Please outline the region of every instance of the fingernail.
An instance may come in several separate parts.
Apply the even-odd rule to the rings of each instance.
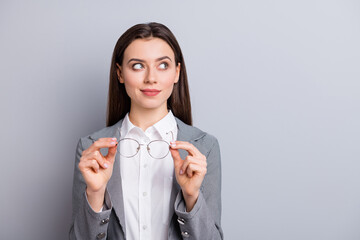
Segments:
[[[118,143],[115,142],[111,142],[110,145],[114,145]]]
[[[171,147],[176,147],[176,142],[170,142]]]
[[[111,139],[115,141],[117,140],[114,136],[114,138]]]
[[[183,170],[181,168],[180,170],[180,175],[184,174],[183,173]]]
[[[104,166],[104,168],[108,168],[108,164],[105,163]]]

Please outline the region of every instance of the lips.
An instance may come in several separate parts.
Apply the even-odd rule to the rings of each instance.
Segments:
[[[155,96],[161,92],[160,90],[154,89],[145,89],[141,90],[142,93],[147,96]]]

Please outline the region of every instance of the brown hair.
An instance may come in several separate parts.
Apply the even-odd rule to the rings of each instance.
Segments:
[[[144,39],[154,37],[159,38],[167,42],[174,52],[176,65],[180,64],[180,70],[179,81],[174,84],[173,92],[167,101],[167,105],[174,115],[188,125],[192,125],[192,120],[190,96],[188,86],[186,69],[184,59],[179,45],[175,37],[169,29],[162,24],[151,22],[152,23],[141,24],[137,24],[126,31],[118,40],[115,46],[112,58],[110,72],[110,77],[108,97],[107,114],[107,121],[106,125],[109,126],[113,125],[123,118],[130,110],[130,99],[126,92],[124,84],[120,83],[116,72],[117,68],[116,63],[122,65],[125,49],[136,39]]]

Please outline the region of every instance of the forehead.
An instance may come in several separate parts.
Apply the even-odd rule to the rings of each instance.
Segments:
[[[160,57],[167,56],[174,60],[174,53],[168,43],[163,40],[159,38],[149,38],[147,39],[137,39],[132,42],[125,50],[124,55],[124,59],[137,58],[141,59],[148,60],[156,59]]]

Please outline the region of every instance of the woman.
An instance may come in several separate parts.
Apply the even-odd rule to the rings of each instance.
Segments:
[[[220,223],[221,203],[220,189],[221,185],[220,152],[216,138],[192,126],[190,101],[185,64],[181,50],[174,36],[166,26],[158,23],[137,24],[126,31],[119,39],[114,50],[111,66],[108,102],[107,127],[79,140],[76,153],[73,192],[73,216],[69,239],[184,239],[223,239]]]

